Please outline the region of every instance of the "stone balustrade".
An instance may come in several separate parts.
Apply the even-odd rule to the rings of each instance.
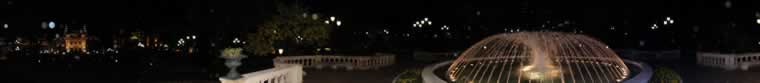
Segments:
[[[248,73],[242,75],[242,78],[236,79],[228,79],[220,78],[221,83],[302,83],[303,81],[303,77],[306,73],[302,70],[303,66],[299,64],[276,64],[274,68]]]
[[[348,70],[359,69],[365,70],[368,69],[375,69],[381,67],[388,66],[394,64],[395,60],[395,55],[391,54],[379,53],[374,54],[376,55],[370,56],[347,56],[325,55],[321,55],[299,56],[281,56],[274,59],[274,64],[300,64],[307,68],[314,68],[321,69],[325,67],[329,67],[333,69],[344,68]]]
[[[727,70],[734,70],[738,68],[742,69],[743,70],[747,70],[752,66],[760,65],[760,53],[752,53],[734,54],[730,54],[710,53],[698,53],[697,56],[697,60],[699,64],[707,66],[718,67],[723,68]]]

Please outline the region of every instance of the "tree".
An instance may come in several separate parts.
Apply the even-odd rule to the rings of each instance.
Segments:
[[[253,33],[247,34],[247,38],[250,43],[245,46],[247,52],[252,53],[256,55],[263,55],[274,52],[277,47],[283,47],[279,45],[288,45],[295,44],[301,47],[317,47],[326,45],[329,39],[329,35],[332,31],[332,27],[325,23],[321,21],[316,14],[309,15],[307,9],[295,4],[287,5],[282,4],[278,4],[275,15],[272,16],[272,18],[262,24],[258,25],[256,31]]]
[[[658,66],[654,72],[654,73],[652,77],[649,81],[649,83],[681,83],[682,80],[679,74],[675,71],[669,68],[662,66]]]

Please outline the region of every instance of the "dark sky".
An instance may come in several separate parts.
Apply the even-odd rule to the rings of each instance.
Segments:
[[[601,1],[555,0],[511,0],[489,1],[463,0],[456,1],[444,0],[297,0],[317,12],[325,15],[336,16],[345,21],[346,27],[376,27],[388,24],[393,25],[410,24],[415,20],[428,17],[439,23],[460,23],[467,20],[473,16],[479,10],[483,18],[492,24],[504,24],[536,21],[536,17],[525,16],[528,14],[546,14],[550,16],[569,18],[577,18],[576,20],[588,20],[593,21],[599,19],[601,23],[607,20],[612,20],[628,18],[633,19],[649,19],[641,17],[650,17],[654,15],[669,14],[678,15],[687,10],[698,10],[702,8],[722,8],[724,0],[699,0],[693,1],[671,0],[615,0]],[[282,1],[291,2],[296,0],[171,0],[10,0],[3,3],[3,16],[7,16],[3,22],[11,22],[31,23],[29,25],[38,25],[39,21],[50,20],[63,21],[75,21],[79,23],[98,24],[104,27],[134,27],[160,31],[170,31],[180,29],[191,31],[215,31],[206,29],[212,28],[216,30],[244,30],[268,18],[266,16],[272,13],[274,1]],[[745,0],[741,1],[733,1],[737,8],[759,8],[754,4],[760,1]],[[525,13],[526,10],[540,10],[535,13]]]

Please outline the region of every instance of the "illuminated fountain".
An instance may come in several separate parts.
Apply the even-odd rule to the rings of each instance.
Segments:
[[[564,83],[614,83],[623,81],[628,75],[629,70],[622,60],[610,49],[604,44],[590,37],[576,34],[555,32],[519,32],[521,33],[501,34],[489,37],[477,43],[462,53],[451,65],[448,69],[447,74],[450,82],[461,83]]]

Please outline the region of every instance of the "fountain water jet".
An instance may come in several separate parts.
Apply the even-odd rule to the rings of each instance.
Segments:
[[[627,77],[628,70],[621,59],[610,49],[606,45],[587,36],[577,34],[556,32],[518,32],[520,33],[500,34],[489,37],[477,43],[465,51],[453,62],[448,71],[449,80],[456,83],[519,83],[524,82],[537,83],[614,83],[623,80]]]

